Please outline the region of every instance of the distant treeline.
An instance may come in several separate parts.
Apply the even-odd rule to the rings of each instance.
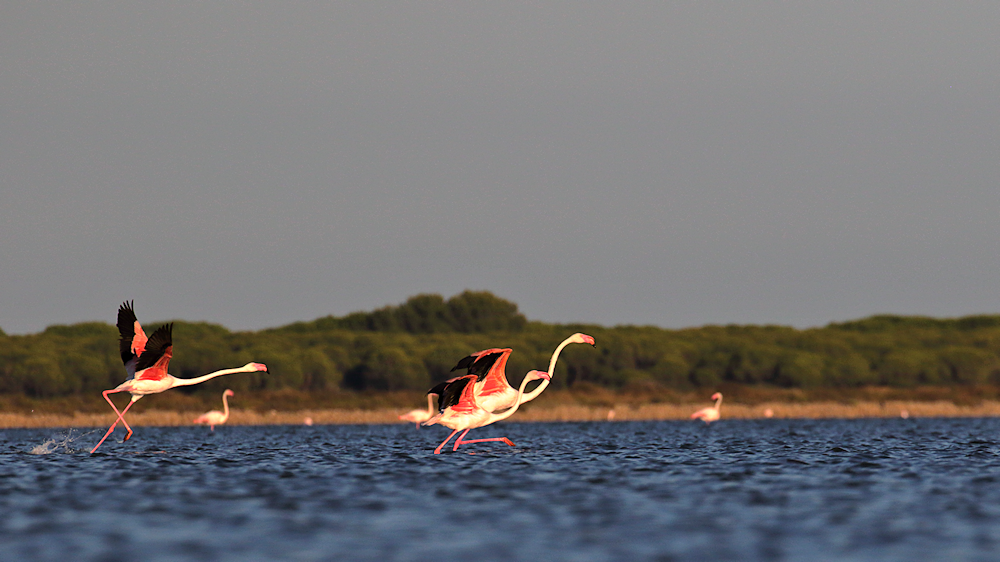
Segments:
[[[732,383],[808,388],[820,387],[1000,384],[1000,316],[974,316],[957,319],[881,316],[805,330],[779,326],[714,326],[677,330],[643,326],[558,325],[527,321],[516,305],[486,292],[467,291],[446,300],[438,295],[416,295],[400,305],[254,332],[231,332],[220,325],[174,321],[172,374],[184,378],[253,361],[266,362],[271,372],[227,377],[184,391],[213,393],[226,386],[238,390],[422,390],[449,377],[456,362],[469,353],[491,347],[513,347],[507,371],[513,383],[531,368],[545,369],[552,351],[561,340],[578,330],[595,336],[599,347],[571,346],[565,350],[552,383],[556,388],[583,383],[607,387],[660,386],[682,390]],[[126,376],[118,352],[118,332],[112,324],[99,322],[52,326],[38,334],[17,336],[0,333],[0,392],[45,397],[97,392],[117,386]],[[143,323],[148,334],[163,322]]]

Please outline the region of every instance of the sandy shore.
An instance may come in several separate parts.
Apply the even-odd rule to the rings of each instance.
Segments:
[[[774,418],[797,418],[808,419],[831,418],[946,417],[983,417],[1000,416],[1000,401],[983,401],[975,405],[959,405],[945,401],[888,401],[847,403],[833,402],[785,403],[762,403],[753,405],[723,404],[722,418],[740,419],[765,418],[769,409]],[[692,411],[705,407],[706,403],[686,404],[617,405],[611,408],[577,405],[527,406],[512,417],[510,421],[531,422],[671,420],[688,419]],[[263,413],[249,410],[233,410],[228,425],[270,425],[303,424],[310,418],[313,424],[368,424],[401,423],[397,417],[404,409],[318,409],[280,412],[272,411]],[[63,427],[106,427],[115,419],[113,414],[84,414],[78,412],[72,415],[21,413],[0,413],[0,428]],[[151,409],[127,414],[128,423],[135,426],[188,426],[202,412],[182,412]]]

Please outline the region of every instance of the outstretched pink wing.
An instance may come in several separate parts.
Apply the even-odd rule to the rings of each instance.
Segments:
[[[138,358],[136,364],[136,380],[160,380],[166,377],[169,362],[172,356],[172,324],[166,324],[153,332],[146,345],[147,349]]]

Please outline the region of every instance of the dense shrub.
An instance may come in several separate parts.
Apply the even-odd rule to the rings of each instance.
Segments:
[[[490,347],[513,347],[507,370],[511,383],[517,385],[528,369],[547,369],[551,352],[562,339],[579,330],[596,337],[598,349],[577,345],[566,348],[553,375],[552,388],[587,386],[644,388],[654,385],[679,389],[716,386],[728,383],[799,387],[845,387],[875,384],[895,386],[1000,384],[1000,316],[972,316],[953,320],[883,315],[804,331],[782,326],[708,326],[678,331],[646,326],[553,325],[527,321],[515,304],[485,292],[466,291],[447,300],[438,295],[416,295],[400,305],[338,317],[331,316],[258,332],[231,332],[220,325],[175,321],[172,374],[186,378],[255,361],[267,363],[271,371],[221,378],[184,391],[209,392],[291,388],[305,390],[348,389],[366,391],[421,390],[456,374],[450,370],[464,355]],[[52,326],[37,335],[12,336],[0,332],[0,393],[45,397],[97,392],[119,385],[126,377],[117,350],[118,332],[112,324],[92,323]]]

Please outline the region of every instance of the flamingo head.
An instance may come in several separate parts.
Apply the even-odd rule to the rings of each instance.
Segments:
[[[527,373],[526,378],[529,380],[550,380],[550,376],[547,372],[543,371],[536,370],[532,370]]]
[[[595,339],[591,336],[581,333],[575,333],[570,338],[572,343],[585,343],[590,345],[596,347]]]
[[[252,362],[245,365],[243,369],[249,372],[255,372],[260,371],[267,372],[268,370],[265,364],[259,363],[252,363]]]
[[[227,396],[231,397],[234,396],[234,391],[231,390],[231,389],[227,389],[224,391],[224,395]]]
[[[711,397],[712,400],[717,400],[722,398],[722,394],[719,392],[715,392]]]

